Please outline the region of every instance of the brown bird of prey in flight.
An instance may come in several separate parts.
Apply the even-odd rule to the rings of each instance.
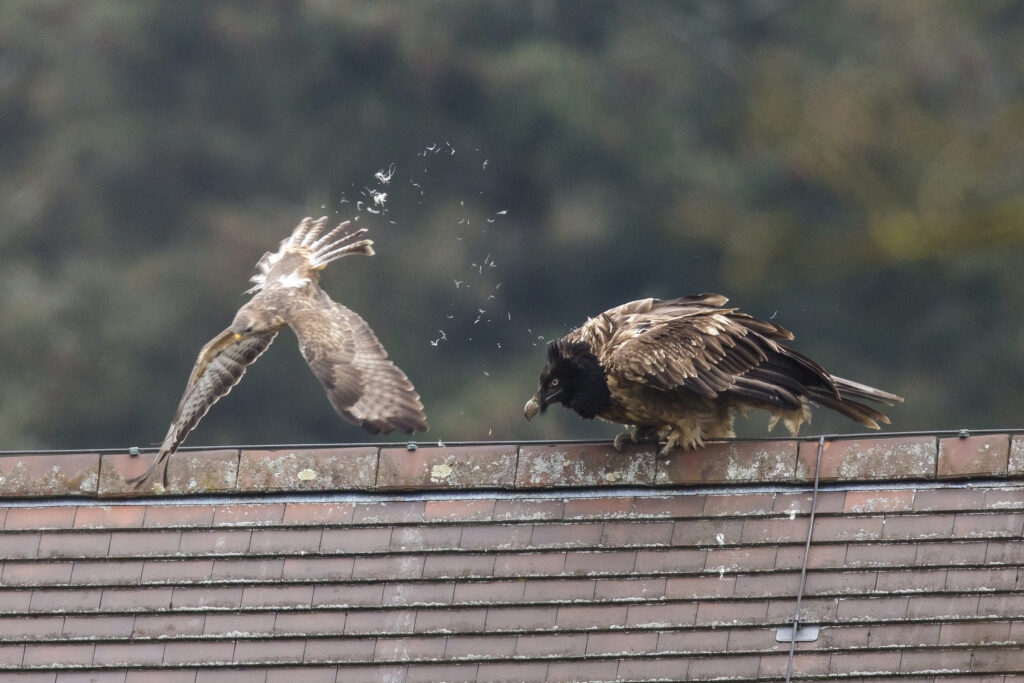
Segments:
[[[406,375],[387,358],[387,353],[366,322],[359,315],[331,299],[318,284],[321,270],[331,261],[351,254],[374,255],[371,239],[351,241],[367,232],[363,229],[346,232],[350,222],[343,223],[322,236],[328,217],[315,220],[305,217],[275,253],[266,253],[257,264],[252,298],[238,310],[231,325],[202,348],[156,459],[146,473],[127,482],[138,487],[159,469],[162,483],[166,485],[168,459],[211,407],[237,384],[248,367],[266,350],[282,327],[290,326],[296,334],[303,357],[326,390],[329,402],[343,418],[371,433],[427,431],[428,427],[420,398]]]
[[[824,406],[874,430],[890,419],[859,399],[887,405],[903,401],[899,396],[829,374],[821,365],[778,342],[794,336],[780,326],[724,307],[729,299],[714,293],[668,300],[646,299],[627,303],[604,312],[548,346],[547,362],[540,376],[539,389],[523,410],[528,421],[554,403],[560,403],[586,418],[599,418],[631,427],[614,440],[618,450],[626,437],[636,442],[664,440],[663,455],[677,446],[688,448],[701,447],[706,439],[732,438],[734,415],[755,407],[770,412],[769,430],[781,419],[794,436],[802,424],[810,421],[810,403]]]

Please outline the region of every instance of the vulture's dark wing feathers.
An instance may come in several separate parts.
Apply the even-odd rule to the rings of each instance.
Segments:
[[[774,339],[789,339],[793,336],[782,327],[729,309],[718,308],[705,302],[724,303],[724,297],[711,298],[714,294],[652,303],[644,322],[637,324],[627,320],[614,335],[609,353],[604,358],[605,366],[629,379],[666,391],[684,388],[707,398],[715,398],[726,392],[789,410],[797,409],[801,406],[800,396],[810,387],[816,388],[820,394],[838,399],[835,387],[826,371],[814,361],[777,343]]]
[[[645,324],[623,326],[613,339],[609,351],[602,360],[606,368],[633,381],[642,381],[662,391],[684,387],[706,397],[713,398],[733,385],[735,375],[746,372],[766,359],[764,345],[745,328],[722,314],[691,310],[681,317]]]

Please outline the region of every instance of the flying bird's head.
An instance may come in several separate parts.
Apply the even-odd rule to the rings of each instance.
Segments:
[[[547,362],[540,376],[538,391],[524,407],[524,415],[528,421],[554,403],[560,403],[586,418],[592,418],[606,411],[610,406],[611,397],[602,366],[587,343],[558,340],[548,345]]]
[[[271,309],[261,310],[251,306],[251,301],[239,309],[232,323],[231,328],[236,340],[277,330],[285,324],[278,313]]]

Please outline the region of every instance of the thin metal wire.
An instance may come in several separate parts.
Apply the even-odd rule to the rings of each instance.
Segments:
[[[267,444],[241,444],[182,446],[177,451],[220,450],[270,450],[369,447],[383,448],[422,447],[452,447],[498,445],[543,446],[601,444],[606,446],[612,442],[607,439],[558,439],[538,440],[493,440],[457,441],[404,441]],[[1024,433],[1024,427],[1014,428],[967,429],[951,429],[892,432],[866,432],[828,435],[828,441],[929,436],[955,436],[964,437],[976,435],[1011,434]],[[140,453],[156,452],[160,448],[156,445],[145,446],[63,449],[38,449],[0,450],[0,457],[32,455],[89,454],[127,453],[134,448]],[[799,436],[739,437],[727,439],[711,439],[704,443],[732,443],[793,441],[804,442],[816,441],[823,437],[817,435]]]
[[[797,595],[795,612],[793,617],[787,666],[786,683],[790,683],[791,679],[797,633],[800,623],[800,612],[807,572],[807,568],[813,533],[820,479],[821,459],[826,438],[823,434],[818,441],[814,483],[809,520],[809,524]]]

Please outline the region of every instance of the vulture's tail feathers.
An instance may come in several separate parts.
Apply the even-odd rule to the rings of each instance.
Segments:
[[[885,414],[869,406],[854,400],[854,398],[889,405],[904,401],[902,397],[859,383],[837,377],[832,377],[841,398],[837,398],[834,394],[816,387],[808,390],[807,397],[813,402],[842,414],[871,429],[880,429],[879,423],[889,424],[890,420]]]
[[[868,400],[887,405],[893,405],[905,401],[902,397],[873,387],[839,377],[832,377],[837,390],[843,398],[849,397]]]

